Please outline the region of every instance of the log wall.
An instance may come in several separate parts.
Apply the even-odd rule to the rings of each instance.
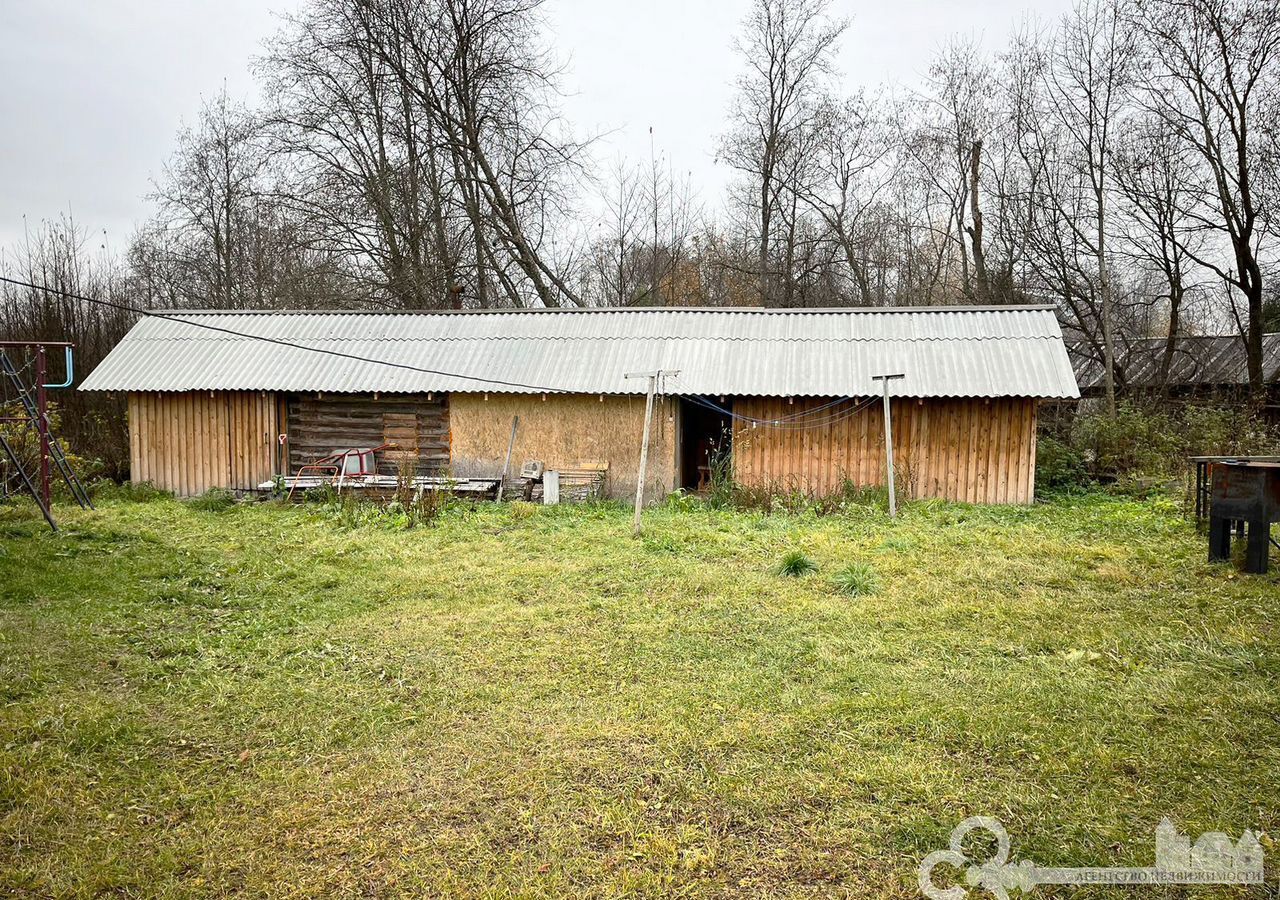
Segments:
[[[259,392],[188,392],[180,393],[130,393],[128,410],[132,482],[147,482],[181,496],[196,496],[214,487],[249,491],[277,472],[279,420],[275,395]]]
[[[1033,501],[1036,451],[1036,400],[1026,399],[902,399],[891,400],[896,478],[900,493],[913,497],[936,497],[972,503],[1029,503]],[[821,495],[837,490],[845,478],[859,486],[883,485],[885,468],[882,404],[878,399],[863,406],[852,401],[813,414],[812,421],[831,421],[819,428],[773,428],[739,423],[735,428],[733,450],[735,477],[744,484]],[[831,401],[822,399],[740,398],[734,404],[734,412],[755,419],[782,419]]]
[[[377,454],[380,474],[396,475],[402,458],[411,460],[419,474],[443,471],[448,466],[450,450],[448,403],[444,395],[422,395],[312,394],[287,397],[287,437],[290,472],[295,473],[303,465],[330,454],[335,450],[396,444],[396,448]]]

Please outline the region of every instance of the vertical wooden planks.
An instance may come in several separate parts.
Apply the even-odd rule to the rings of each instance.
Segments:
[[[275,395],[258,392],[189,392],[181,393],[130,393],[127,403],[129,433],[131,480],[135,483],[149,481],[180,496],[194,496],[214,487],[252,489],[276,473],[275,433],[279,420]]]

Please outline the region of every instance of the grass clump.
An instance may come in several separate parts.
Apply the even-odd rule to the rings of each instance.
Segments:
[[[851,597],[869,596],[878,593],[880,587],[877,572],[866,562],[855,562],[846,566],[836,573],[832,580],[835,588],[841,593]]]
[[[801,577],[817,571],[817,564],[801,550],[795,549],[786,553],[775,569],[776,574],[787,577]]]
[[[172,492],[159,489],[150,481],[138,483],[126,482],[120,483],[107,479],[96,479],[88,487],[93,499],[97,501],[111,501],[141,503],[147,503],[174,498]]]
[[[524,521],[532,518],[537,515],[540,508],[538,505],[527,501],[520,500],[509,503],[508,508],[510,518],[514,521]]]
[[[211,488],[203,494],[188,501],[188,505],[192,508],[207,512],[220,512],[228,509],[235,505],[235,498],[229,491],[219,488]]]

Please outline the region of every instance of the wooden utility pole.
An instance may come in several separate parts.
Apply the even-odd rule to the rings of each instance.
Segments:
[[[896,518],[896,491],[893,452],[893,447],[889,385],[890,380],[904,378],[906,374],[887,374],[873,376],[873,380],[882,380],[883,392],[883,409],[885,440],[889,514],[891,518]]]
[[[647,478],[647,463],[654,396],[660,379],[665,375],[679,373],[672,371],[657,370],[653,372],[639,373],[629,373],[624,376],[626,379],[643,377],[648,379],[645,413],[638,470],[633,521],[633,535],[638,536],[641,532],[641,516],[644,500],[644,491]]]

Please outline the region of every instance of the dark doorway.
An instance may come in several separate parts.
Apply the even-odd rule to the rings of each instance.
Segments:
[[[681,462],[680,487],[688,491],[704,490],[709,487],[714,472],[719,471],[724,474],[730,463],[732,439],[732,400],[707,397],[681,398],[680,458]]]

